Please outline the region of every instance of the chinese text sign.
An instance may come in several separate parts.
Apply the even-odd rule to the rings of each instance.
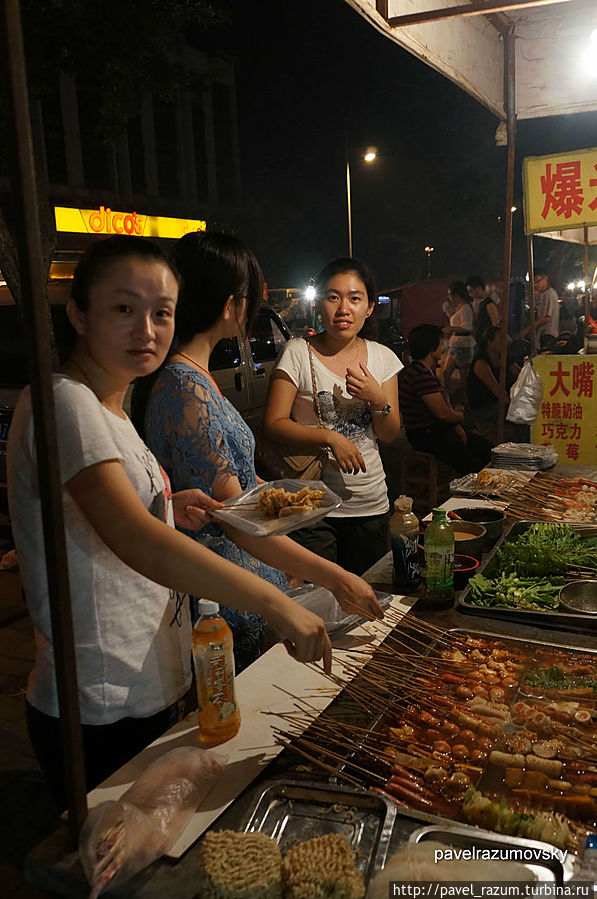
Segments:
[[[525,229],[527,234],[550,230],[560,230],[587,225],[597,224],[597,148],[555,155],[525,158],[523,173],[525,205]]]
[[[558,455],[560,463],[577,464],[595,464],[597,459],[597,356],[568,355],[562,356],[546,356],[536,356],[532,362],[544,385],[544,391],[538,416],[532,430],[532,442],[539,445],[553,445]]]

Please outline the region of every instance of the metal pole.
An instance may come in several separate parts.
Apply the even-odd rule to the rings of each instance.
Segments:
[[[19,4],[17,0],[2,0],[1,13],[0,42],[8,113],[7,130],[13,156],[13,190],[19,206],[15,219],[18,232],[15,236],[18,249],[23,309],[31,351],[31,394],[44,535],[45,553],[61,725],[70,829],[75,841],[87,814],[85,780],[77,679],[63,515],[52,382],[52,359],[42,258],[40,225]]]
[[[351,199],[351,189],[350,166],[349,160],[347,156],[346,163],[346,181],[347,203],[348,229],[348,242],[349,256],[352,257],[352,249],[353,245],[352,240],[352,222]]]
[[[530,333],[529,331],[531,357],[535,355],[537,351],[536,340],[535,309],[535,296],[533,272],[534,272],[534,254],[533,235],[527,235],[527,261],[529,276],[529,321]]]
[[[590,294],[591,292],[589,282],[589,250],[588,227],[586,224],[584,227],[584,258],[583,275],[585,286],[584,296],[585,318],[585,351],[588,351],[588,337],[590,333],[590,325],[589,321],[590,313]]]
[[[506,384],[509,306],[511,262],[514,180],[515,167],[516,118],[515,109],[515,79],[514,26],[511,26],[505,36],[504,43],[505,91],[505,106],[507,114],[507,179],[505,220],[503,294],[501,320],[500,385],[501,389],[498,401],[498,413],[497,430],[498,442],[502,442],[504,437],[505,390]]]

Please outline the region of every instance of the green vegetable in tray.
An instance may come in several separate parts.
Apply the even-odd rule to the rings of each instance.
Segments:
[[[541,687],[545,689],[553,688],[561,690],[585,688],[590,688],[597,691],[597,679],[580,675],[567,676],[563,670],[552,663],[548,669],[532,668],[526,672],[523,682],[525,685]]]
[[[558,608],[559,601],[558,596],[560,588],[565,582],[565,578],[555,577],[550,578],[520,577],[515,573],[503,573],[492,579],[487,578],[481,574],[476,575],[469,580],[470,590],[469,600],[471,604],[486,607],[497,607],[517,608],[533,611],[552,611]]]
[[[500,570],[519,574],[543,576],[564,574],[572,570],[588,568],[597,571],[597,538],[583,538],[569,525],[554,523],[534,523],[525,532],[510,540],[505,541],[496,555],[496,560]]]

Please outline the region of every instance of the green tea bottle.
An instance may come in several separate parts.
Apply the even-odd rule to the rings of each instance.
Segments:
[[[424,541],[426,570],[426,599],[439,605],[446,607],[451,604],[453,597],[453,582],[454,550],[455,540],[453,531],[446,519],[446,509],[436,508],[432,514],[432,522],[427,528]]]

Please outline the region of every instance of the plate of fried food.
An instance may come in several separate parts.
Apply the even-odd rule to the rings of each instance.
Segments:
[[[244,491],[236,496],[223,502],[222,508],[211,511],[212,516],[220,521],[254,536],[270,536],[287,534],[297,529],[317,522],[341,505],[341,499],[322,482],[293,479],[283,479],[264,483]]]

